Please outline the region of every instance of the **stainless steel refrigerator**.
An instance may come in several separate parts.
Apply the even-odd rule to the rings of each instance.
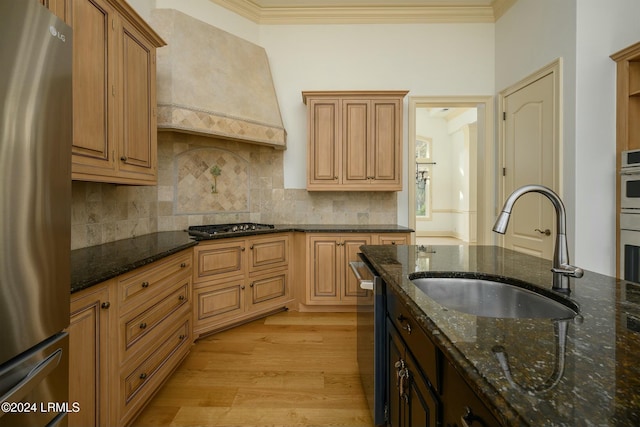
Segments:
[[[70,203],[71,185],[70,168],[72,133],[72,30],[35,0],[0,0],[0,396],[0,426],[24,426],[66,425],[67,409],[78,410],[68,400],[68,336],[63,330],[69,325],[70,276]]]

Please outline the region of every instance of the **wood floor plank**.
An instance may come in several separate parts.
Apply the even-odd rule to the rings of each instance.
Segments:
[[[132,426],[235,426],[239,427],[296,426],[327,426],[370,427],[372,423],[360,380],[356,357],[356,313],[313,313],[283,312],[204,338],[196,343],[189,355]]]

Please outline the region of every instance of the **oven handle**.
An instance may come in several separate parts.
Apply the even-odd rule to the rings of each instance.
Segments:
[[[632,167],[627,167],[621,168],[620,173],[620,175],[640,175],[640,166],[634,166]]]
[[[365,279],[361,273],[362,270],[369,272],[368,268],[364,262],[353,261],[348,263],[349,265],[359,283],[359,287],[364,290],[373,290],[374,286],[374,280]]]

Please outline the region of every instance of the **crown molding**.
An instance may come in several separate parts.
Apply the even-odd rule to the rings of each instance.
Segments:
[[[502,14],[518,0],[494,0],[491,5],[483,6],[471,6],[467,5],[453,6],[384,6],[350,7],[333,6],[327,7],[261,7],[249,0],[209,0],[258,24],[371,24],[380,23],[493,23],[496,19],[496,11]]]
[[[515,4],[517,0],[494,0],[492,3],[493,12],[495,21],[496,21],[505,14],[507,10]]]

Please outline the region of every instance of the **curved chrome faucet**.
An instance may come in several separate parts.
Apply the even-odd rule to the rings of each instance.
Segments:
[[[505,234],[512,210],[515,203],[518,198],[523,195],[530,192],[537,192],[547,197],[555,207],[557,223],[557,233],[553,261],[553,266],[551,270],[553,273],[553,282],[552,289],[559,292],[570,293],[569,277],[581,278],[584,273],[582,269],[569,264],[569,258],[567,241],[566,236],[566,215],[564,206],[559,196],[549,188],[541,185],[525,185],[515,190],[506,200],[492,230],[501,234]]]

